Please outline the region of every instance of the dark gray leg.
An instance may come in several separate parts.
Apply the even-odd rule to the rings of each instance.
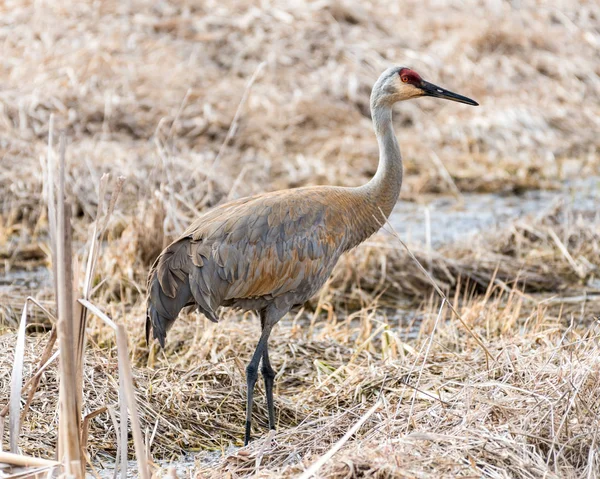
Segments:
[[[270,364],[269,359],[268,352],[266,348],[263,354],[263,361],[262,372],[264,380],[266,392],[267,403],[269,418],[269,429],[275,430],[275,416],[274,411],[273,390],[275,373]]]
[[[244,446],[248,444],[251,438],[251,420],[252,412],[254,387],[258,376],[258,368],[261,357],[268,341],[268,339],[272,326],[264,327],[261,336],[252,358],[246,369],[247,389],[247,399],[246,422]]]
[[[269,428],[273,430],[275,429],[275,420],[273,396],[274,379],[276,374],[270,363],[268,349],[268,343],[263,352],[262,363],[262,367],[261,371],[264,379],[266,394],[269,419]],[[265,322],[265,316],[263,312],[261,315],[261,326],[264,330]]]
[[[273,391],[275,372],[271,366],[269,359],[268,351],[268,347],[266,347],[263,353],[262,371],[261,369],[264,380],[266,392],[267,403],[269,419],[269,429],[275,430],[275,417],[274,410]]]
[[[267,391],[267,400],[269,408],[269,419],[270,427],[274,429],[274,419],[272,390],[274,373],[270,366],[267,350],[269,336],[273,327],[286,312],[282,313],[274,309],[267,309],[261,316],[262,334],[252,358],[246,369],[247,385],[247,401],[246,424],[244,445],[247,445],[251,439],[251,420],[253,401],[253,394],[254,388],[258,375],[258,368],[261,358],[263,359],[263,376],[265,373],[265,357],[268,365],[267,369],[271,371],[271,377],[269,386],[265,378],[265,383]]]

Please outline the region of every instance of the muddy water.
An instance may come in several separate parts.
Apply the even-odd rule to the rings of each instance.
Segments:
[[[563,203],[571,206],[574,211],[598,212],[600,216],[600,178],[591,178],[564,184],[560,190],[539,190],[529,191],[521,195],[477,194],[466,194],[459,197],[434,197],[419,204],[399,201],[388,220],[403,240],[411,244],[427,245],[428,235],[432,249],[461,240],[466,240],[483,231],[491,231],[504,228],[515,220],[526,217],[543,216],[558,204]]]
[[[46,287],[49,287],[51,279],[48,269],[44,268],[37,268],[30,271],[22,270],[14,270],[4,275],[0,276],[0,291],[7,291],[17,288],[35,290]]]
[[[202,467],[207,467],[218,464],[222,457],[221,451],[207,451],[202,453],[188,454],[176,461],[171,461],[163,460],[155,461],[161,468],[164,472],[174,471],[178,479],[192,479],[196,476],[193,473],[196,463]],[[115,465],[114,460],[110,459],[103,459],[103,468],[99,470],[96,464],[98,475],[103,479],[112,479],[114,475],[114,469]],[[138,477],[138,467],[137,462],[130,459],[127,463],[127,478],[134,478]],[[241,447],[230,446],[224,452],[225,456],[234,455]],[[91,478],[95,477],[90,474],[86,475]],[[117,477],[121,478],[120,473]]]
[[[188,455],[176,461],[156,461],[163,472],[162,477],[170,477],[163,473],[173,471],[178,479],[191,479],[195,477],[193,473],[195,466],[195,460],[193,455]],[[99,464],[95,464],[97,475],[103,479],[111,479],[115,476],[114,461],[110,459],[102,461],[102,468],[99,468]],[[137,461],[131,460],[127,462],[127,478],[135,478],[139,477]],[[85,477],[92,479],[97,476],[87,473]],[[118,472],[117,478],[121,478],[120,470]]]

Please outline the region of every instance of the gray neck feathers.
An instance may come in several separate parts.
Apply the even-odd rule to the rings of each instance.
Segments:
[[[398,199],[402,182],[403,171],[400,150],[393,128],[392,119],[392,103],[382,97],[380,89],[374,88],[371,98],[371,107],[373,123],[379,147],[379,164],[375,175],[364,187],[371,201],[375,203],[377,209],[381,208],[387,219]]]
[[[402,181],[402,164],[399,146],[393,130],[391,108],[393,103],[388,95],[382,95],[382,90],[376,83],[371,98],[371,108],[373,123],[379,147],[379,163],[375,176],[366,184],[354,190],[356,203],[353,216],[349,218],[351,229],[347,240],[346,249],[354,247],[379,230],[389,216],[398,199]]]

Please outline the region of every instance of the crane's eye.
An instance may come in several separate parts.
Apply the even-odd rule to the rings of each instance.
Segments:
[[[402,82],[407,83],[409,80],[410,79],[406,76],[401,76],[401,78]]]

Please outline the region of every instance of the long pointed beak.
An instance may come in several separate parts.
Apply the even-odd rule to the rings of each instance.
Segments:
[[[444,89],[424,80],[420,86],[426,96],[428,96],[450,100],[474,106],[480,105],[475,101],[469,98],[450,91]]]

